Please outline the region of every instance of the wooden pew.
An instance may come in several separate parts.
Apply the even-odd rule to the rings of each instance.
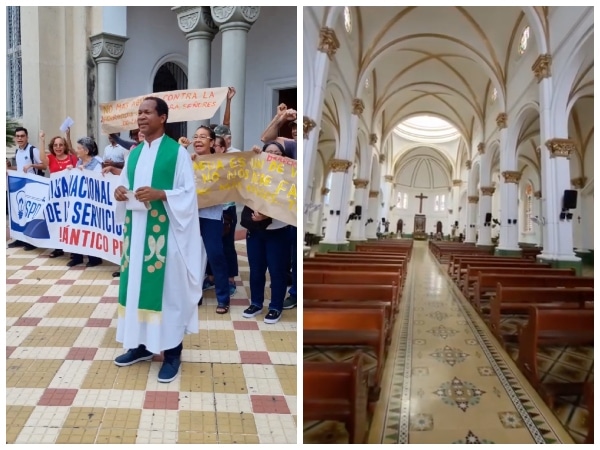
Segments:
[[[448,265],[448,273],[453,280],[461,263],[462,262],[466,263],[474,261],[506,261],[523,262],[522,258],[502,257],[491,255],[475,255],[471,254],[461,255],[451,254]]]
[[[556,395],[579,395],[583,393],[584,383],[541,383],[537,363],[537,355],[539,347],[556,345],[565,346],[589,346],[594,344],[594,310],[541,310],[535,306],[529,309],[529,321],[519,329],[519,351],[517,361],[517,365],[533,386],[542,396],[551,408]]]
[[[594,277],[575,277],[576,273],[574,269],[550,269],[548,272],[541,271],[534,274],[504,274],[495,272],[491,273],[481,270],[477,271],[477,280],[474,284],[472,305],[480,312],[482,312],[481,306],[483,298],[494,294],[498,283],[505,287],[561,287],[565,288],[578,287],[594,287]],[[557,271],[564,271],[564,275]]]
[[[304,309],[303,314],[303,345],[342,346],[367,346],[373,348],[376,356],[377,364],[374,376],[369,381],[369,401],[376,402],[379,398],[381,387],[381,379],[384,365],[385,353],[385,308],[376,309],[375,307],[367,309],[338,309],[334,308]]]
[[[474,270],[481,268],[500,268],[537,269],[544,268],[551,269],[551,264],[540,264],[530,261],[523,260],[523,262],[470,262],[463,268],[461,264],[460,277],[457,281],[457,285],[462,291],[466,298],[469,298],[470,289],[473,285],[477,278],[474,274]]]
[[[503,334],[500,326],[502,314],[527,314],[531,307],[535,307],[539,309],[583,309],[593,305],[594,295],[593,289],[587,288],[571,288],[567,289],[553,288],[539,288],[505,287],[498,282],[495,295],[490,302],[489,328],[492,333],[502,343],[513,341],[516,336],[507,335]]]
[[[397,257],[392,257],[380,258],[377,256],[366,256],[362,257],[358,255],[338,255],[320,254],[310,259],[319,262],[327,262],[335,264],[360,263],[365,267],[369,264],[393,264],[402,269],[403,279],[406,277],[408,264],[407,260],[405,258]]]
[[[391,272],[396,274],[399,286],[403,286],[405,279],[403,272],[403,267],[396,264],[363,262],[355,261],[344,261],[343,264],[324,261],[318,261],[312,258],[303,261],[303,270],[320,271],[347,271],[351,272],[362,271],[387,273]]]
[[[348,432],[350,444],[360,444],[365,443],[367,435],[368,417],[367,409],[368,387],[367,373],[364,369],[364,355],[358,351],[350,362],[318,362],[304,361],[303,366],[303,416],[305,421],[333,420],[343,422]]]

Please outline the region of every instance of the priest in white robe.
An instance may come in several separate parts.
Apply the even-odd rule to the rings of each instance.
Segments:
[[[153,355],[164,351],[164,360],[158,376],[158,382],[170,382],[177,377],[181,362],[182,342],[185,334],[198,332],[198,301],[202,295],[202,284],[207,260],[199,229],[195,180],[188,151],[163,133],[168,116],[168,106],[163,100],[149,96],[138,108],[138,125],[146,139],[132,151],[121,174],[121,185],[114,191],[119,209],[125,212],[123,235],[124,239],[120,283],[117,330],[116,338],[128,351],[114,360],[116,365],[125,366],[152,359]]]

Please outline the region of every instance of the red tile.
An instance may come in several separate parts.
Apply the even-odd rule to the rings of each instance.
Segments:
[[[244,321],[232,321],[234,330],[259,330],[258,323],[255,321],[250,321],[246,320]]]
[[[41,320],[41,318],[27,317],[21,317],[12,325],[15,326],[37,326]]]
[[[21,267],[21,270],[36,270],[40,267],[38,266],[30,266],[29,265]]]
[[[81,265],[74,266],[69,268],[69,270],[85,270],[86,268],[85,264],[79,264]]]
[[[241,363],[244,364],[272,364],[268,352],[264,351],[240,351]],[[252,323],[257,323],[255,322],[249,322]]]
[[[61,389],[47,388],[44,392],[38,403],[38,406],[71,406],[78,391],[78,389]]]
[[[268,395],[251,395],[252,408],[254,413],[279,414],[291,414],[288,406],[284,396]]]
[[[72,347],[69,352],[65,358],[65,360],[93,360],[98,349],[96,348]]]
[[[100,303],[118,303],[118,297],[114,297],[106,296],[101,298],[99,302]]]
[[[236,251],[237,255],[247,257],[247,253],[242,251],[237,251],[237,253]]]
[[[61,279],[56,281],[56,284],[61,285],[73,285],[75,280],[67,279]]]
[[[179,392],[151,391],[147,391],[146,394],[143,409],[154,409],[177,410],[179,409]]]
[[[7,279],[6,282],[8,284],[17,284],[22,280],[20,279]]]
[[[243,286],[243,281],[241,280],[237,280],[235,281],[236,285],[237,286]]]
[[[246,229],[237,229],[235,232],[234,238],[236,241],[239,240],[245,240],[247,231]]]
[[[119,279],[114,280],[114,278],[111,282],[111,285],[119,285],[120,283]]]
[[[88,327],[102,327],[106,328],[110,327],[111,323],[112,323],[112,319],[89,318],[85,326]]]
[[[37,303],[56,303],[59,301],[60,297],[61,296],[42,296],[38,299]]]
[[[7,356],[7,360],[10,356],[17,348],[16,346],[7,346],[6,348]]]
[[[230,301],[230,305],[235,306],[241,306],[248,307],[250,304],[249,299],[245,298],[231,298]]]

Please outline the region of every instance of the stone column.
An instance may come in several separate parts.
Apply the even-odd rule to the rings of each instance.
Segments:
[[[236,96],[231,105],[231,116],[232,146],[241,149],[243,148],[244,138],[245,99],[246,77],[246,53],[247,33],[258,17],[260,12],[260,7],[254,6],[211,6],[211,16],[222,34],[221,87],[233,86],[236,90]]]
[[[303,129],[304,149],[306,149],[306,143],[312,130],[315,128],[316,124],[314,121],[306,116],[304,116],[303,121]],[[313,196],[317,196],[317,192],[313,192],[314,187],[311,182],[307,184],[309,185],[305,185],[303,189],[305,195],[304,199],[308,199],[312,198]],[[310,180],[309,175],[305,170],[303,179],[305,183]],[[303,221],[306,230],[308,223],[308,217],[305,215]],[[319,229],[317,234],[321,235]],[[303,155],[303,158],[306,158],[306,155]],[[305,200],[305,204],[308,202]],[[306,161],[306,159],[303,160]],[[314,165],[313,168],[314,171]]]
[[[218,29],[215,24],[211,16],[210,7],[204,6],[200,7],[196,6],[179,6],[171,9],[177,13],[178,24],[181,31],[185,33],[186,38],[188,42],[188,89],[202,89],[210,87],[211,57],[211,43]],[[207,119],[202,121],[188,121],[188,139],[192,136],[200,125],[208,125],[211,120]]]
[[[544,222],[542,207],[542,191],[534,191],[534,197],[535,201],[533,203],[534,212],[534,216],[538,216],[538,222],[536,232],[536,243],[538,247],[543,248],[543,229],[545,225]]]
[[[383,205],[379,210],[378,223],[380,223],[382,218],[386,217],[386,220],[389,220],[390,207],[390,203],[392,194],[393,186],[394,188],[393,181],[393,175],[385,175],[384,178],[385,183],[382,190],[383,192]]]
[[[459,232],[460,227],[464,225],[460,223],[459,215],[460,199],[460,189],[462,185],[463,181],[460,179],[455,179],[451,181],[453,182],[452,191],[452,211],[450,219],[451,219],[451,226],[454,226],[455,221],[459,221],[459,227],[455,233],[458,238]]]
[[[593,213],[593,211],[587,212],[582,206],[582,201],[581,190],[585,185],[587,178],[582,176],[571,180],[572,187],[577,191],[577,206],[575,210],[571,210],[572,215],[573,241],[574,247],[578,253],[586,252],[588,251],[585,247],[583,239],[584,233],[586,232],[585,228],[585,224],[587,221],[586,214]]]
[[[354,164],[350,161],[337,159],[333,159],[329,161],[329,166],[332,173],[332,191],[330,195],[330,203],[326,213],[328,216],[325,238],[322,242],[324,245],[323,250],[335,248],[343,248],[347,243],[345,235],[345,226],[347,210],[347,203],[343,203],[344,193],[344,188],[351,176],[347,170]]]
[[[377,239],[377,231],[378,223],[377,218],[379,195],[379,191],[369,191],[368,208],[367,222],[369,219],[373,220],[366,225],[366,235],[367,239]]]
[[[304,198],[310,198],[307,194],[307,190],[309,185],[310,177],[314,170],[314,165],[317,158],[317,147],[319,139],[319,132],[314,133],[310,131],[321,123],[322,112],[330,62],[333,58],[340,45],[333,28],[322,27],[320,31],[320,39],[316,54],[314,64],[315,71],[313,79],[315,85],[303,87],[308,91],[308,105],[304,105],[304,140],[303,163],[303,180]]]
[[[350,241],[366,241],[365,226],[367,214],[367,206],[368,198],[366,189],[369,183],[369,180],[363,179],[355,179],[353,182],[355,189],[355,193],[354,197],[355,201],[355,206],[360,206],[361,210],[360,219],[356,217],[352,224],[351,236]],[[353,213],[355,209],[350,211]]]
[[[503,171],[502,174],[504,181],[501,185],[501,218],[500,241],[497,250],[505,252],[504,255],[520,252],[518,244],[518,227],[517,223],[518,213],[518,206],[517,202],[518,196],[518,187],[521,176],[521,172],[517,171]]]
[[[467,213],[467,224],[465,242],[472,243],[476,243],[477,221],[476,217],[479,198],[478,196],[468,196]]]
[[[315,234],[319,236],[323,236],[322,231],[323,216],[328,213],[325,203],[325,196],[331,191],[326,187],[322,187],[320,192],[321,198],[321,203],[320,201],[321,207],[317,211],[317,218],[316,225]]]
[[[118,61],[122,56],[124,52],[124,45],[128,38],[104,32],[90,37],[92,48],[92,55],[97,67],[97,93],[98,105],[117,100],[116,95],[116,66]],[[109,144],[108,140],[108,136],[102,133],[100,122],[98,122],[98,130],[96,136],[96,140],[98,147],[101,152]]]
[[[479,203],[479,229],[477,245],[480,246],[492,246],[491,235],[491,230],[492,222],[486,223],[485,219],[486,213],[492,213],[492,199],[495,189],[493,186],[480,186],[481,199]]]

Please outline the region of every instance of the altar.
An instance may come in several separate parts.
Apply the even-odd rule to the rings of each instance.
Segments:
[[[418,240],[427,240],[426,225],[426,216],[422,214],[415,214],[414,221],[413,235],[413,239]]]

